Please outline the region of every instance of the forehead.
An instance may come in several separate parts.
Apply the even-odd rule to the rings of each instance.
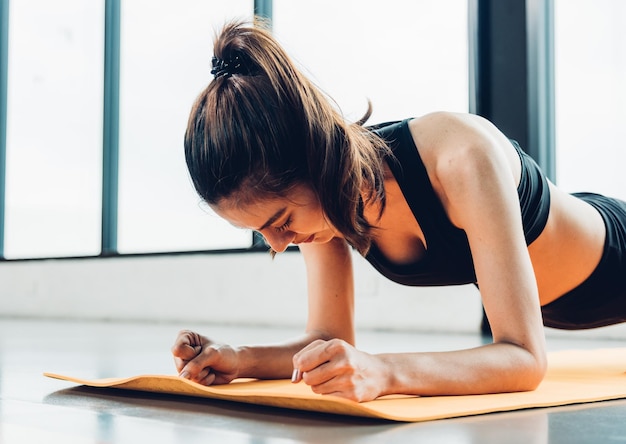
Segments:
[[[268,221],[273,222],[280,219],[281,216],[293,209],[309,205],[317,201],[314,192],[308,187],[304,185],[299,185],[294,187],[283,196],[275,195],[250,197],[246,196],[236,195],[232,197],[221,199],[218,203],[210,206],[214,212],[234,225],[239,227],[257,229],[263,227]]]
[[[222,199],[217,205],[211,205],[211,207],[216,214],[238,227],[243,228],[258,229],[266,224],[267,221],[285,212],[287,208],[287,203],[285,198],[268,198],[267,199],[251,201],[246,203],[238,202],[234,203],[229,201],[229,199]]]

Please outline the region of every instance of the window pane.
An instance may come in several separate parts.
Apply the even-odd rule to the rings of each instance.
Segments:
[[[368,97],[372,102],[374,110],[370,123],[401,119],[439,110],[468,112],[468,81],[467,0],[418,0],[409,2],[402,0],[358,0],[348,1],[322,0],[308,1],[274,0],[274,32],[289,52],[314,78],[315,82],[337,102],[347,117],[355,121],[365,112]]]
[[[252,18],[253,0],[232,0],[225,2],[198,0],[169,1],[161,0],[128,0],[122,2],[121,19],[120,141],[119,223],[118,239],[120,252],[176,251],[244,247],[250,246],[252,237],[249,231],[237,230],[202,207],[189,179],[184,159],[183,138],[189,112],[193,101],[210,80],[213,35],[225,21],[235,18]]]
[[[9,258],[90,255],[100,252],[102,109],[104,2],[76,0],[19,0],[10,3],[7,123],[6,247],[5,254]]]
[[[626,124],[626,33],[626,2],[619,0],[556,0],[555,5],[555,59],[556,106],[557,180],[560,186],[569,191],[594,191],[626,199],[626,177],[623,172],[623,167],[626,162]]]

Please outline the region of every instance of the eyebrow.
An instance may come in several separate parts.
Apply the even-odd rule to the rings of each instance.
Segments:
[[[259,228],[254,231],[261,231],[268,227],[275,222],[286,212],[287,209],[288,208],[284,207],[280,209],[272,216]]]

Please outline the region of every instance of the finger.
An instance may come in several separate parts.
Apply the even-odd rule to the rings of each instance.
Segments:
[[[202,350],[202,346],[196,346],[183,345],[172,350],[175,361],[177,360],[187,362],[197,357]]]
[[[320,386],[328,383],[335,378],[339,376],[336,370],[336,366],[331,362],[328,361],[312,369],[302,372],[301,378],[307,385],[312,386]]]
[[[200,384],[207,386],[214,384],[216,379],[216,374],[212,372],[208,372],[206,376],[203,378],[197,381]]]
[[[335,396],[347,399],[351,401],[357,402],[361,402],[369,400],[365,398],[360,398],[355,392],[351,391],[328,391],[330,392],[322,393],[326,396]]]
[[[192,380],[195,382],[202,383],[212,374],[212,370],[210,367],[206,367],[200,371]],[[204,384],[207,385],[209,384]]]
[[[188,331],[181,331],[179,334],[174,344],[171,349],[173,355],[184,360],[192,360],[202,349],[202,342],[198,334]]]
[[[342,382],[342,378],[338,377],[332,377],[329,379],[316,384],[308,384],[313,392],[318,394],[329,395],[335,395],[337,396],[348,397],[344,395],[351,390],[347,387]]]
[[[351,346],[344,341],[335,339],[328,341],[315,341],[296,354],[293,359],[294,368],[299,370],[299,373],[303,376],[308,373],[310,378],[315,382],[329,380],[333,375],[333,370],[339,362],[343,362],[345,357]],[[311,379],[305,378],[305,382],[309,384]]]
[[[182,330],[178,332],[175,343],[173,348],[179,345],[186,344],[192,344],[196,345],[199,341],[196,340],[198,336],[193,332],[189,330]]]
[[[340,397],[359,402],[373,399],[373,397],[369,396],[365,390],[367,388],[358,384],[358,382],[353,378],[346,375],[338,375],[318,384],[309,385],[314,393],[325,395],[331,395]]]
[[[178,373],[180,374],[188,361],[177,357],[174,357],[174,361],[175,367]]]
[[[297,383],[301,381],[304,371],[312,369],[312,360],[311,356],[316,356],[317,354],[316,350],[321,346],[321,342],[315,341],[307,346],[297,353],[296,353],[292,359],[293,369],[291,380],[292,383]]]
[[[209,366],[201,371],[196,375],[192,376],[188,371],[184,370],[178,375],[181,377],[206,386],[211,385],[215,382],[216,378],[216,374],[212,372],[212,370]]]
[[[187,364],[191,360],[179,358],[177,357],[173,357],[174,363],[176,369],[179,374],[181,373],[183,369]]]
[[[214,349],[209,346],[202,350],[202,352],[193,358],[187,361],[182,367],[180,371],[180,376],[197,382],[204,378],[206,374],[202,372],[207,368],[209,369],[214,365],[219,358],[219,354]]]
[[[328,360],[327,354],[325,350],[327,346],[327,341],[316,340],[295,354],[292,360],[293,368],[298,371],[299,375],[307,371],[314,369]],[[296,373],[295,377],[299,377]]]

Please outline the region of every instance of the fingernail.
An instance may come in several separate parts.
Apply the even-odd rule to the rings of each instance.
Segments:
[[[190,374],[186,371],[184,371],[179,374],[180,377],[186,379],[190,379]]]
[[[293,383],[294,383],[298,382],[300,374],[300,372],[298,368],[294,369],[292,374],[291,381]]]

